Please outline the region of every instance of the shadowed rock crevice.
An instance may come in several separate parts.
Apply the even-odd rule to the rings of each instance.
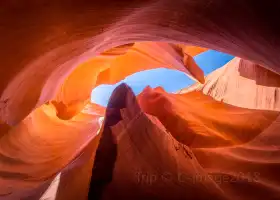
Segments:
[[[89,191],[88,199],[93,200],[98,200],[102,198],[102,194],[108,184],[112,181],[114,169],[115,164],[117,156],[117,146],[116,139],[112,132],[111,127],[115,125],[122,120],[120,109],[126,108],[126,97],[128,92],[132,92],[130,88],[126,84],[122,84],[116,88],[110,98],[106,112],[105,117],[103,129],[100,141],[96,153],[90,186]]]

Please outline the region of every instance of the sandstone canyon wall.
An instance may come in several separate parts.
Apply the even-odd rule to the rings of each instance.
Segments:
[[[1,53],[0,82],[0,199],[9,200],[23,199],[29,200],[44,199],[44,193],[59,173],[59,183],[51,198],[56,200],[87,199],[208,199],[280,199],[279,192],[279,123],[280,45],[279,40],[280,33],[278,12],[280,7],[278,1],[260,2],[249,0],[231,0],[225,1],[193,0],[138,0],[68,1],[64,0],[52,1],[13,1],[3,0],[0,4]],[[161,88],[147,88],[136,98],[128,86],[122,85],[115,89],[107,109],[88,102],[92,88],[105,83],[112,84],[137,71],[159,67],[176,69],[184,72],[198,83],[175,94],[168,94]],[[192,57],[208,49],[213,49],[229,53],[237,57],[205,78],[202,71]],[[104,116],[104,124],[99,123]]]

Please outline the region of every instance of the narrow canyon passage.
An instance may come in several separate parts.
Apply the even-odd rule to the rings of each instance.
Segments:
[[[99,1],[43,1],[27,0],[23,2],[3,0],[0,5],[0,58],[1,62],[0,73],[0,200],[28,200],[125,199],[185,199],[202,200],[206,199],[255,200],[262,199],[275,200],[280,199],[279,155],[280,111],[280,100],[279,96],[280,78],[279,2],[258,2],[251,0],[216,0],[183,0],[171,1],[165,0]],[[136,95],[127,84],[119,84],[110,97],[107,107],[91,102],[91,91],[104,84],[114,85],[140,71],[153,70],[160,68],[177,71],[192,79],[189,85],[168,93],[163,87],[143,87]],[[212,51],[232,55],[231,59],[218,67],[207,61],[209,68],[201,67],[201,55]],[[174,86],[180,80],[169,78]]]

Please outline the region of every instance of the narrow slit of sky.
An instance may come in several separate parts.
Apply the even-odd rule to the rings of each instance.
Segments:
[[[160,86],[164,88],[168,92],[175,92],[191,85],[195,82],[185,74],[177,70],[173,70],[167,69],[162,66],[162,68],[155,69],[138,72],[127,77],[123,80],[116,84],[112,85],[101,85],[92,90],[91,97],[91,102],[104,106],[106,106],[113,91],[118,85],[124,82],[130,86],[133,90],[136,95],[140,93],[148,85],[153,88]],[[223,66],[231,60],[234,59],[232,55],[227,54],[213,50],[209,50],[194,57],[194,59],[206,75]]]

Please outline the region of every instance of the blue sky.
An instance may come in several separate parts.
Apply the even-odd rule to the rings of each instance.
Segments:
[[[145,87],[149,85],[153,88],[158,86],[162,86],[167,92],[174,92],[186,87],[194,83],[194,81],[187,76],[182,72],[176,70],[172,70],[163,68],[157,68],[159,69],[147,70],[143,71],[130,75],[120,82],[114,85],[101,85],[97,87],[92,91],[91,96],[91,101],[100,105],[106,106],[113,91],[120,83],[124,82],[128,84],[133,90],[135,94],[139,94]],[[210,73],[216,69],[223,66],[233,58],[233,56],[213,50],[209,50],[194,57],[194,59],[206,75]]]

